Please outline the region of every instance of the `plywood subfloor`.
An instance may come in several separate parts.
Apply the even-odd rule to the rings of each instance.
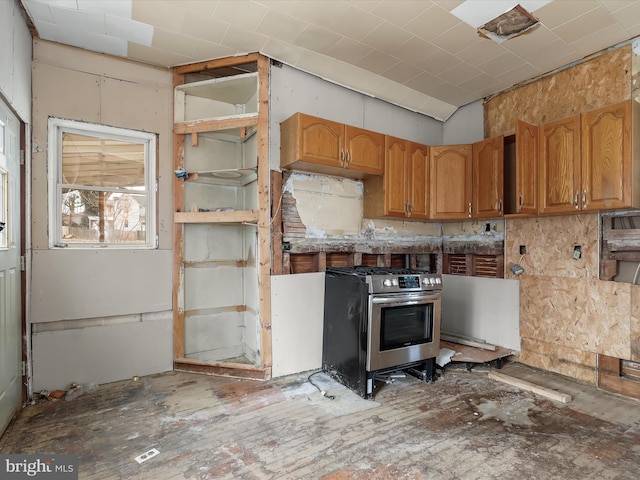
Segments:
[[[495,350],[488,350],[441,340],[440,344],[441,348],[447,348],[456,352],[451,358],[451,362],[462,362],[471,364],[480,363],[489,363],[509,356],[513,354],[512,350],[497,346]]]
[[[178,372],[100,386],[71,401],[43,401],[23,409],[0,441],[0,453],[37,453],[78,454],[80,479],[362,479],[418,479],[441,480],[465,479],[636,479],[640,466],[640,402],[609,394],[510,362],[500,371],[512,375],[526,375],[529,382],[554,382],[553,388],[569,391],[575,401],[569,404],[560,404],[488,378],[486,364],[467,372],[462,366],[448,365],[434,383],[428,384],[410,376],[379,384],[373,401],[357,399],[342,390],[328,386],[327,394],[335,395],[335,401],[322,396],[307,380],[308,372],[266,382],[207,376]],[[140,465],[133,458],[155,447],[161,453]]]

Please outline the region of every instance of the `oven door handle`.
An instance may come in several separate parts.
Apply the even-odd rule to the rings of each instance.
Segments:
[[[381,304],[388,305],[392,304],[398,306],[422,304],[440,300],[441,296],[440,294],[435,294],[432,293],[428,294],[405,294],[389,296],[383,295],[376,295],[372,296],[372,304]]]

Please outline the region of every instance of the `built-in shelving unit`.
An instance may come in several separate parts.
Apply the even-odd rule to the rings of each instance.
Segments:
[[[269,295],[270,256],[269,221],[268,110],[268,59],[257,54],[175,68],[174,109],[175,184],[174,195],[174,364],[176,369],[206,373],[265,379],[270,377],[271,351]]]

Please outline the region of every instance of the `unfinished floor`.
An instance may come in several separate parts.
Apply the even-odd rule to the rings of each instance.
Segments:
[[[175,372],[99,386],[72,400],[40,401],[23,409],[0,441],[0,453],[76,454],[79,458],[80,479],[421,479],[637,479],[640,471],[640,402],[607,393],[508,361],[500,372],[573,396],[573,401],[566,405],[488,378],[489,367],[481,364],[467,371],[464,364],[448,364],[437,381],[429,385],[410,376],[377,385],[374,401],[361,399],[321,373],[310,377],[317,387],[308,382],[308,373],[262,382]],[[161,453],[139,465],[133,458],[154,448]]]

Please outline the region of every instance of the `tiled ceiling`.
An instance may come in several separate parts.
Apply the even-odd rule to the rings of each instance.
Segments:
[[[39,36],[44,39],[115,55],[158,66],[166,67],[258,51],[284,63],[342,85],[443,121],[460,107],[640,35],[640,0],[634,0],[401,0],[21,0]],[[519,3],[540,21],[540,25],[524,34],[500,43],[479,35],[475,24],[490,12],[504,13]]]

